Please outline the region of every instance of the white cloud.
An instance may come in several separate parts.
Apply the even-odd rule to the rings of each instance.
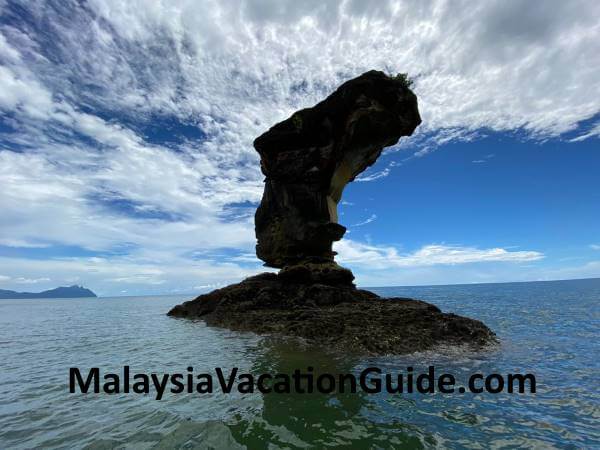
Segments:
[[[590,247],[593,250],[600,250],[600,245],[596,244],[590,244],[589,248]]]
[[[356,227],[365,225],[373,222],[377,219],[377,215],[376,214],[372,214],[370,217],[365,220],[355,224],[351,225],[351,227]]]
[[[578,142],[594,137],[599,137],[600,135],[600,122],[598,123],[597,123],[593,126],[586,132],[582,133],[578,136],[577,137],[570,140],[570,142]]]
[[[366,244],[347,239],[344,239],[334,244],[334,248],[338,253],[338,258],[341,263],[351,266],[359,266],[368,267],[373,270],[386,269],[394,267],[412,267],[442,265],[451,265],[486,262],[524,262],[542,259],[545,255],[536,251],[511,251],[501,248],[481,249],[470,247],[439,245],[427,245],[411,253],[402,254],[393,246],[378,246]]]
[[[526,1],[480,3],[436,1],[428,8],[416,2],[382,2],[375,5],[357,1],[317,3],[235,1],[226,3],[210,1],[126,2],[96,0],[89,3],[96,17],[82,9],[64,17],[42,4],[31,3],[27,8],[42,9],[53,22],[53,32],[64,38],[63,48],[56,50],[64,66],[50,68],[48,59],[36,58],[34,67],[45,83],[75,102],[85,99],[127,114],[171,113],[186,119],[195,118],[217,142],[248,145],[256,134],[294,109],[314,102],[344,79],[370,68],[409,72],[415,77],[424,120],[422,131],[439,131],[437,139],[441,144],[484,126],[498,130],[522,127],[535,134],[558,134],[574,128],[577,122],[598,112],[598,105],[588,93],[598,91],[599,82],[594,69],[598,64],[598,5],[586,1],[556,2],[542,10]],[[23,31],[12,29],[6,31],[6,52],[18,53],[9,43],[23,43]],[[96,87],[98,95],[80,89],[74,80]],[[71,76],[63,80],[50,70],[63,70]],[[86,40],[72,38],[85,29]],[[249,150],[240,147],[234,152],[240,157]],[[35,52],[31,45],[22,51]]]
[[[481,159],[473,160],[472,163],[479,164],[486,163],[496,155],[494,154],[488,154]]]
[[[194,193],[202,184],[180,160],[180,156],[165,150],[132,147],[123,162],[117,154],[114,160],[108,162],[109,168],[93,167],[76,173],[71,167],[53,163],[49,155],[0,152],[0,178],[5,182],[0,204],[3,213],[2,228],[4,236],[11,236],[2,243],[29,247],[38,246],[36,240],[79,246],[96,250],[108,250],[120,244],[154,247],[170,247],[175,251],[183,248],[190,250],[196,247],[250,247],[254,241],[252,225],[248,217],[235,222],[218,220],[217,212],[228,199],[240,200],[240,190],[224,188]],[[137,204],[151,211],[159,211],[186,216],[180,220],[163,220],[126,216],[104,208],[102,201],[123,200]],[[218,234],[209,232],[218,229]]]
[[[14,282],[18,284],[36,284],[50,281],[51,279],[46,277],[33,279],[29,278],[19,277],[14,279]]]
[[[38,242],[32,242],[24,240],[18,239],[4,238],[0,238],[0,246],[12,247],[17,248],[46,248],[50,246],[50,244]]]
[[[339,253],[337,259],[342,265],[351,268],[356,277],[356,283],[360,286],[388,286],[498,282],[543,280],[557,278],[582,278],[594,273],[598,276],[597,266],[588,265],[560,270],[541,263],[545,260],[545,254],[537,251],[518,251],[501,248],[478,248],[466,246],[446,245],[426,245],[414,251],[402,252],[392,246],[367,244],[347,239],[334,243],[334,249]]]
[[[43,116],[48,113],[52,106],[51,94],[35,79],[22,78],[6,67],[0,66],[0,85],[2,88],[0,91],[0,108],[4,110],[20,112],[28,117],[35,119],[43,119]]]
[[[356,178],[355,181],[360,182],[365,182],[374,181],[381,178],[386,177],[390,174],[390,169],[386,167],[385,169],[373,173],[367,174],[365,174]]]

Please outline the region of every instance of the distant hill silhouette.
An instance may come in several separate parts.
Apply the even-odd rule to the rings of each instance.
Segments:
[[[4,290],[0,289],[0,299],[20,299],[43,298],[73,298],[94,297],[98,297],[95,293],[88,289],[81,286],[74,285],[67,287],[61,287],[37,293],[23,292],[19,292],[8,290]]]

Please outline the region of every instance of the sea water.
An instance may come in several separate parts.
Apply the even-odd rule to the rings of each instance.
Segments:
[[[293,340],[259,336],[206,326],[203,322],[169,318],[165,313],[185,297],[139,297],[68,299],[0,300],[0,448],[265,448],[590,448],[600,446],[600,279],[568,281],[419,287],[391,287],[372,289],[381,295],[419,298],[434,303],[443,310],[482,320],[499,335],[500,346],[477,353],[454,349],[400,356],[360,357]],[[536,394],[368,394],[364,393],[327,394],[224,394],[218,390],[210,394],[167,393],[158,401],[153,394],[69,393],[69,367],[77,367],[83,372],[97,366],[104,373],[120,373],[127,364],[133,373],[185,373],[189,365],[198,373],[234,368],[254,374],[287,372],[312,366],[317,370],[333,374],[355,372],[372,365],[390,373],[406,371],[407,366],[424,371],[430,364],[464,382],[471,373],[533,373],[537,382]]]

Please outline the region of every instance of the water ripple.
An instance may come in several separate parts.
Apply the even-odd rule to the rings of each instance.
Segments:
[[[470,353],[460,349],[373,358],[341,355],[297,341],[263,337],[208,327],[204,323],[169,318],[164,313],[184,298],[169,297],[1,301],[0,332],[0,448],[88,448],[92,449],[195,448],[515,448],[590,448],[600,446],[600,402],[597,354],[600,280],[573,282],[379,289],[381,294],[418,297],[437,304],[444,310],[480,319],[496,331],[503,343],[487,352]],[[536,395],[485,394],[443,395],[337,394],[333,395],[189,394],[167,394],[159,401],[151,394],[69,394],[68,389],[68,367],[99,368],[104,372],[120,373],[125,364],[134,372],[183,373],[192,365],[196,373],[211,372],[218,367],[256,373],[285,371],[312,366],[325,373],[355,372],[374,364],[391,373],[413,366],[417,372],[432,364],[441,372],[454,373],[462,384],[472,372],[492,373],[529,372],[536,374],[539,389]]]

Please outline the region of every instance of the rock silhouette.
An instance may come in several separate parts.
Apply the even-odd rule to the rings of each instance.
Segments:
[[[377,71],[370,71],[341,85],[334,93],[313,107],[298,111],[286,120],[277,124],[253,142],[261,158],[261,169],[266,177],[263,197],[255,217],[257,243],[256,253],[269,267],[284,268],[309,262],[315,269],[319,263],[333,263],[332,243],[341,239],[347,229],[338,223],[337,206],[345,186],[376,161],[384,147],[395,144],[401,136],[411,135],[421,121],[418,110],[416,97],[402,77],[394,78]]]
[[[495,341],[495,334],[479,321],[441,312],[436,306],[417,300],[401,298],[383,299],[373,293],[355,288],[353,272],[335,263],[332,243],[342,238],[347,228],[338,223],[337,206],[345,186],[376,161],[384,147],[395,144],[400,137],[411,135],[421,122],[416,97],[403,76],[391,77],[377,71],[370,71],[341,85],[335,92],[314,107],[300,110],[256,139],[254,145],[261,158],[261,168],[266,178],[264,194],[255,216],[256,254],[267,266],[281,269],[278,273],[264,273],[198,297],[175,307],[169,313],[172,317],[203,318],[208,324],[239,330],[296,336],[320,343],[362,353],[406,353],[430,349],[442,344],[480,347]]]

